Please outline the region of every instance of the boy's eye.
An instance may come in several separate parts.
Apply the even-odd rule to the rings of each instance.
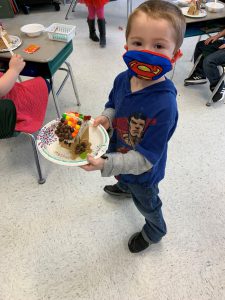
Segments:
[[[142,43],[138,41],[134,41],[132,44],[135,46],[142,46]]]
[[[156,43],[155,48],[160,49],[164,48],[163,47],[161,44],[157,44]]]

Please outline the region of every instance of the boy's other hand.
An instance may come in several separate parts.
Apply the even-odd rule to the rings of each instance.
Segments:
[[[95,118],[93,125],[95,127],[99,125],[99,124],[101,125],[107,130],[109,129],[110,125],[108,118],[104,116],[97,116],[99,117]]]
[[[14,54],[11,58],[9,64],[9,69],[11,69],[18,73],[19,74],[23,69],[25,65],[25,63],[21,55],[17,54]]]
[[[91,171],[102,170],[104,166],[105,160],[106,159],[101,158],[94,159],[96,158],[94,158],[90,155],[88,155],[87,158],[88,164],[83,166],[81,166],[81,168],[87,171]]]

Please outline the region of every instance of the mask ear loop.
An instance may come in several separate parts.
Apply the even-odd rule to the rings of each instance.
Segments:
[[[178,59],[182,57],[183,55],[182,51],[179,49],[171,60],[171,63],[175,63]]]

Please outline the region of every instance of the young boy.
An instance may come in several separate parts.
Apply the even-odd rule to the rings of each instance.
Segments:
[[[221,76],[218,67],[225,63],[225,39],[220,39],[225,37],[225,29],[215,35],[210,37],[204,41],[198,42],[195,48],[194,57],[194,64],[201,54],[202,56],[194,70],[192,74],[187,78],[184,81],[185,86],[189,85],[202,84],[207,82],[206,78],[208,78],[210,85],[210,89],[213,93],[214,88],[215,88],[219,81]],[[223,100],[225,96],[225,92],[224,83],[222,82],[218,90],[213,97],[213,102],[217,102]]]
[[[95,159],[89,155],[88,160],[89,164],[81,167],[87,171],[101,170],[103,176],[110,176],[115,175],[119,182],[112,186],[105,186],[104,191],[113,195],[131,196],[137,208],[145,218],[146,222],[141,232],[133,234],[128,243],[129,250],[134,254],[147,248],[150,244],[159,242],[166,233],[166,226],[161,209],[162,203],[158,195],[159,191],[158,184],[164,176],[167,154],[167,144],[176,128],[178,116],[176,98],[176,90],[172,82],[163,75],[172,69],[172,64],[180,55],[180,47],[182,43],[185,31],[185,20],[179,8],[166,1],[156,0],[150,0],[141,4],[129,17],[126,32],[126,52],[123,58],[129,69],[118,75],[114,81],[114,85],[102,115],[96,118],[94,125],[102,124],[107,129],[112,127],[114,131],[110,141],[108,152],[103,158]]]

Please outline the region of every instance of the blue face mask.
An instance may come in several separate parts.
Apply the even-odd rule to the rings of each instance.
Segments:
[[[164,55],[157,53],[145,50],[140,51],[132,50],[128,50],[123,56],[123,58],[132,76],[135,76],[141,79],[150,80],[156,80],[162,77],[163,75],[172,70],[172,62],[174,62],[174,60],[170,60],[170,58]]]

